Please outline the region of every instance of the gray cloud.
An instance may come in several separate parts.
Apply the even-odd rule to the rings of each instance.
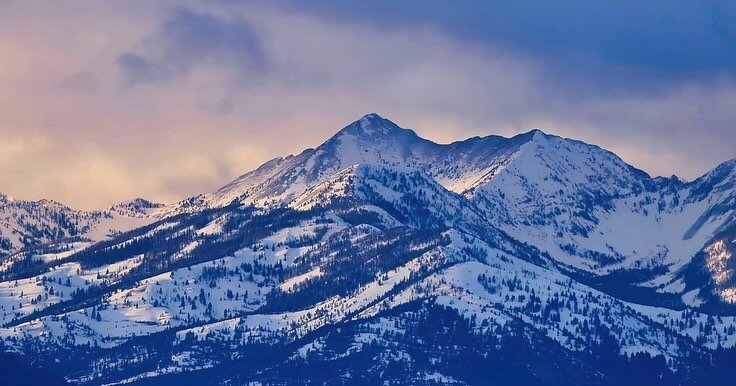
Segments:
[[[630,2],[610,1],[581,2],[576,0],[546,2],[533,0],[466,2],[448,2],[440,0],[376,1],[355,3],[336,0],[296,1],[276,1],[286,9],[296,9],[317,17],[349,23],[359,22],[403,32],[409,26],[420,26],[435,29],[473,45],[475,49],[495,51],[500,48],[524,56],[541,64],[540,69],[564,82],[566,87],[594,88],[598,93],[612,88],[639,93],[654,86],[665,87],[678,81],[736,75],[736,52],[732,48],[736,40],[736,28],[732,22],[736,16],[736,4],[726,0],[695,2],[683,0]]]
[[[99,90],[99,79],[93,72],[83,71],[85,72],[80,72],[66,78],[62,81],[61,86],[64,90],[80,92],[94,92]]]
[[[159,65],[150,62],[146,57],[131,52],[127,52],[122,54],[118,57],[116,62],[120,67],[124,74],[127,83],[133,85],[141,83],[150,83],[164,80],[169,76],[167,71]]]
[[[183,76],[189,73],[194,66],[214,66],[233,71],[240,77],[247,76],[253,73],[259,73],[265,70],[265,58],[257,35],[249,24],[243,20],[229,20],[206,13],[196,12],[186,8],[175,8],[167,17],[153,35],[146,37],[144,54],[129,52],[119,55],[117,62],[129,84],[158,82],[177,76]]]

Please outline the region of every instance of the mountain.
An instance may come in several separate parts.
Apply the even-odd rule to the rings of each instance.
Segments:
[[[107,209],[107,211],[123,217],[134,218],[145,218],[150,217],[157,213],[157,211],[166,206],[163,204],[155,203],[142,198],[137,198],[116,204]]]
[[[0,257],[13,253],[20,249],[33,247],[67,238],[72,238],[80,240],[99,241],[113,234],[141,226],[151,221],[145,219],[153,210],[162,206],[140,199],[115,205],[106,211],[84,211],[72,209],[60,203],[50,200],[31,201],[19,200],[6,195],[0,194]]]
[[[219,385],[325,383],[619,385],[729,384],[727,374],[736,355],[736,264],[732,260],[736,235],[736,161],[727,162],[693,182],[649,176],[602,148],[535,130],[512,137],[477,137],[449,144],[436,144],[373,113],[350,124],[320,146],[292,156],[274,159],[212,193],[203,194],[163,207],[138,199],[105,212],[145,223],[100,241],[51,249],[58,241],[4,264],[0,286],[0,338],[9,349],[76,384],[184,384]]]
[[[416,169],[424,172],[445,188],[467,198],[485,217],[493,219],[493,224],[516,239],[532,245],[549,254],[551,263],[583,280],[602,288],[613,282],[619,291],[637,295],[630,298],[652,304],[671,304],[687,301],[701,302],[705,299],[692,299],[692,291],[685,300],[674,298],[682,295],[683,279],[676,276],[706,242],[731,221],[721,217],[720,208],[733,208],[735,191],[729,172],[734,170],[734,162],[725,163],[695,182],[685,183],[676,178],[667,180],[652,177],[626,163],[613,153],[592,145],[551,135],[535,130],[510,138],[494,136],[472,138],[446,145],[430,142],[376,114],[368,114],[340,131],[319,147],[307,150],[298,155],[272,160],[214,192],[183,201],[167,209],[163,213],[178,213],[228,205],[232,203],[263,205],[288,204],[304,191],[346,168],[358,164]]]

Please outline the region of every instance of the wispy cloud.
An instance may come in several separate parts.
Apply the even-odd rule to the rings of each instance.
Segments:
[[[125,52],[118,57],[117,61],[127,81],[132,84],[162,81],[181,76],[186,76],[196,66],[215,66],[224,70],[233,71],[233,75],[241,78],[261,73],[266,69],[266,59],[261,49],[259,38],[249,23],[244,20],[220,18],[208,13],[202,13],[183,8],[177,8],[169,13],[166,19],[154,33],[144,39],[144,53]]]

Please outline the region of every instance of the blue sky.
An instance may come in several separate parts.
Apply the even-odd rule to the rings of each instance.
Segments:
[[[476,135],[511,135],[534,128],[599,144],[653,175],[676,174],[691,179],[725,160],[736,157],[736,26],[736,3],[723,1],[616,1],[370,1],[243,1],[233,0],[169,1],[113,0],[104,2],[0,0],[0,158],[0,191],[23,198],[51,197],[78,207],[93,208],[139,195],[162,201],[171,201],[214,188],[272,157],[293,153],[322,142],[338,129],[367,112],[377,112],[435,141],[446,142]]]

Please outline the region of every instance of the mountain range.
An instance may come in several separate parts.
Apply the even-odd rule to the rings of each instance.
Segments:
[[[139,199],[94,212],[77,211],[51,201],[18,201],[2,195],[0,202],[0,349],[72,384],[197,385],[294,384],[429,384],[664,385],[729,384],[728,371],[736,355],[736,214],[736,160],[725,162],[694,181],[650,176],[600,147],[534,130],[509,138],[497,136],[477,137],[448,144],[436,144],[373,113],[348,125],[317,148],[269,161],[217,190],[164,206]]]

